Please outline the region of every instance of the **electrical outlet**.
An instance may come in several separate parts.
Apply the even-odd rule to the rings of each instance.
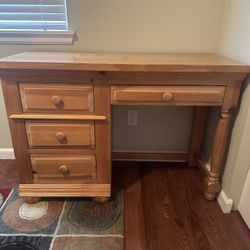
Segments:
[[[135,110],[131,111],[128,111],[128,125],[131,126],[137,126],[138,122],[138,111],[134,111]]]

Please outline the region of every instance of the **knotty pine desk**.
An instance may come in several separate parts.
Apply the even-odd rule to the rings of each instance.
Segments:
[[[200,153],[208,106],[217,106],[221,108],[213,145],[211,169],[204,181],[204,192],[206,200],[213,200],[221,188],[219,177],[220,168],[224,154],[230,118],[232,110],[237,107],[242,82],[250,71],[249,66],[216,55],[188,54],[113,54],[91,53],[48,53],[28,52],[0,59],[0,71],[3,89],[20,180],[19,193],[30,203],[38,201],[40,197],[59,196],[88,196],[99,202],[105,202],[110,195],[111,187],[111,105],[195,106],[191,140],[187,160],[189,166],[198,165],[200,161]]]

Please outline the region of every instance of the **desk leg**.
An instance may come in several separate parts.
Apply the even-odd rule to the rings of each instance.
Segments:
[[[204,182],[204,186],[205,198],[208,200],[213,200],[216,196],[216,195],[221,189],[221,185],[219,179],[219,175],[222,162],[224,155],[227,138],[228,131],[230,119],[230,112],[228,111],[224,111],[222,110],[220,114],[219,120],[217,126],[214,140],[212,153],[211,160],[211,170],[208,175],[205,179]]]
[[[190,143],[189,150],[188,165],[189,167],[193,166],[197,166],[197,160],[199,156],[201,149],[204,136],[204,134],[206,123],[207,115],[208,111],[208,107],[195,107],[194,114]]]

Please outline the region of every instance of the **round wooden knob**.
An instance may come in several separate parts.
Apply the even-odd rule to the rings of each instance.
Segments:
[[[66,137],[64,133],[60,132],[56,133],[56,138],[57,138],[59,142],[61,142],[65,141]]]
[[[59,171],[64,175],[68,175],[69,173],[69,168],[65,165],[63,165],[59,167]]]
[[[162,99],[167,102],[174,100],[173,99],[173,95],[170,93],[165,93],[162,95]]]
[[[56,96],[52,96],[51,99],[52,103],[57,106],[61,104],[62,102],[62,98],[61,100],[60,96],[54,95]]]

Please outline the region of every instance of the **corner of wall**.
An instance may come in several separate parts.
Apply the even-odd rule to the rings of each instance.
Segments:
[[[230,148],[223,177],[223,188],[228,195],[234,200],[234,208],[237,209],[245,181],[247,173],[249,168],[250,158],[248,151],[250,144],[250,105],[249,101],[250,97],[250,79],[248,83],[242,98],[241,108],[237,118],[235,124],[230,145]]]

